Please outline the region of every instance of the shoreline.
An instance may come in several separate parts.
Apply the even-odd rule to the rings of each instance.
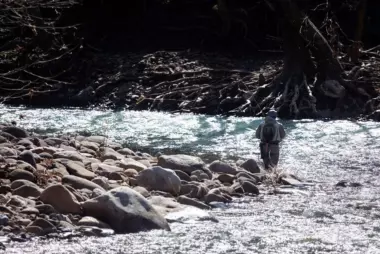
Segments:
[[[183,114],[187,114],[199,116],[218,117],[226,118],[230,117],[245,118],[263,118],[263,116],[242,116],[234,114],[212,114],[200,113],[188,111],[162,111],[158,110],[136,109],[129,109],[121,107],[114,108],[110,107],[105,108],[101,105],[83,106],[65,106],[61,107],[41,106],[36,106],[24,104],[15,104],[17,105],[9,104],[4,104],[0,103],[0,106],[7,108],[15,109],[28,110],[42,109],[65,110],[74,110],[93,111],[91,110],[109,112],[115,113],[124,111],[145,112],[159,113],[179,115]],[[335,121],[344,120],[356,122],[357,121],[369,121],[380,122],[380,110],[378,110],[373,112],[373,117],[363,116],[343,116],[327,117],[311,118],[307,117],[303,118],[277,118],[283,121]]]
[[[0,125],[0,185],[0,232],[10,240],[21,241],[31,237],[48,235],[59,238],[58,234],[69,231],[81,235],[89,235],[100,236],[111,233],[130,233],[154,229],[163,229],[170,230],[170,223],[174,220],[166,219],[166,215],[192,207],[206,211],[212,209],[215,203],[231,203],[234,197],[255,196],[268,193],[277,186],[302,184],[301,180],[290,174],[269,174],[261,169],[255,160],[238,161],[233,164],[217,160],[207,165],[201,158],[183,154],[159,155],[155,157],[149,154],[131,150],[102,136],[78,136],[48,137],[43,139],[39,136],[31,136],[26,130],[10,125]],[[131,214],[143,223],[132,223],[128,218]],[[216,220],[212,216],[205,220]],[[138,199],[138,204],[132,201]]]

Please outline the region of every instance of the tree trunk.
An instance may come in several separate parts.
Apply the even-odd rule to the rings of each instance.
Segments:
[[[278,110],[279,116],[285,118],[289,118],[308,117],[310,118],[322,116],[317,109],[327,110],[331,112],[339,111],[340,105],[350,99],[354,104],[359,105],[358,101],[362,102],[363,93],[352,83],[343,79],[344,71],[334,52],[325,38],[309,18],[300,11],[295,1],[290,0],[272,1],[270,7],[277,11],[282,27],[284,43],[284,65],[281,74],[272,80],[272,82],[257,89],[249,99],[249,103],[240,107],[240,110],[249,110],[256,115],[265,115],[270,109],[274,109]],[[360,110],[360,106],[356,107]],[[350,94],[349,99],[347,94]]]

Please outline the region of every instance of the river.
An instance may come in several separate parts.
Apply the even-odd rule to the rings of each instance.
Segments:
[[[7,244],[7,254],[14,253],[352,253],[380,253],[380,204],[379,200],[380,188],[379,178],[380,168],[380,123],[375,122],[303,120],[297,121],[281,121],[285,127],[287,136],[281,147],[281,157],[279,166],[282,170],[293,173],[306,180],[313,181],[314,185],[299,189],[291,194],[264,195],[254,198],[237,199],[232,203],[210,211],[219,221],[218,223],[206,221],[186,221],[186,223],[173,223],[171,232],[156,231],[127,235],[120,235],[98,238],[91,237],[71,240],[49,240],[37,239],[30,242]],[[86,133],[107,135],[110,140],[122,143],[131,148],[151,152],[180,152],[198,155],[208,161],[218,158],[230,160],[253,158],[258,160],[258,142],[254,137],[254,131],[262,119],[151,112],[87,110],[73,109],[31,109],[11,107],[0,107],[0,122],[16,120],[18,125],[34,132],[44,134]],[[345,180],[362,184],[361,187],[336,188],[335,184],[341,180]]]

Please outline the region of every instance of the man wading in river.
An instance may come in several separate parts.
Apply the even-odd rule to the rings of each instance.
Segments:
[[[267,115],[266,119],[259,126],[256,131],[256,138],[260,139],[260,149],[261,157],[264,161],[265,169],[273,168],[277,166],[279,159],[279,143],[283,140],[285,136],[285,132],[284,128],[281,124],[276,121],[277,112],[273,110],[270,110]]]

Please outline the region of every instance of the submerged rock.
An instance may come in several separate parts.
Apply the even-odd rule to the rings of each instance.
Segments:
[[[118,187],[107,192],[100,196],[82,203],[83,208],[86,216],[91,216],[103,221],[111,226],[112,229],[117,233],[128,233],[154,229],[160,229],[171,230],[165,218],[156,211],[149,202],[149,201],[140,194],[129,187]]]
[[[343,180],[339,181],[336,185],[338,187],[362,187],[363,185],[359,183],[355,182],[349,182],[345,180]]]

